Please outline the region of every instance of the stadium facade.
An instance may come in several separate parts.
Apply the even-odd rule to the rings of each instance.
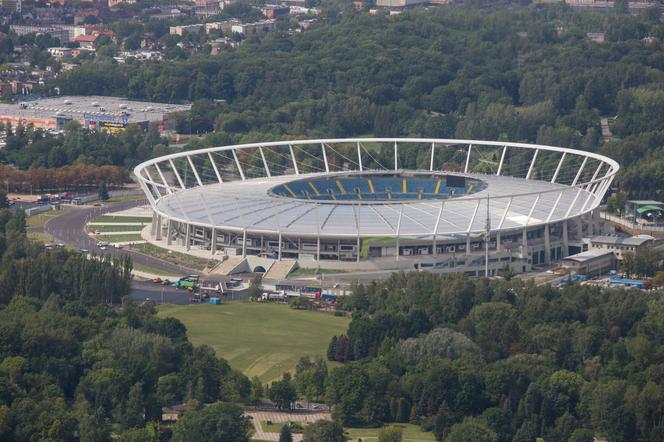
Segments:
[[[464,272],[470,275],[494,274],[508,264],[516,273],[561,260],[572,251],[580,251],[582,238],[598,233],[597,209],[620,166],[612,159],[589,152],[541,145],[471,140],[393,138],[295,140],[216,147],[168,155],[142,163],[133,170],[154,211],[151,234],[154,239],[186,247],[209,250],[211,254],[246,258],[250,269],[266,260],[296,260],[300,267],[364,271],[422,269],[443,272]]]

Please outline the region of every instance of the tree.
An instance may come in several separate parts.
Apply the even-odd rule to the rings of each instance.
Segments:
[[[106,183],[101,183],[103,184],[99,187],[98,194],[100,200],[105,201],[109,200],[110,198],[107,188]]]
[[[263,385],[260,379],[255,375],[251,380],[251,401],[254,403],[258,403],[263,398],[264,394],[264,390]]]
[[[329,361],[335,361],[336,359],[336,355],[337,341],[338,339],[336,335],[331,337],[331,339],[328,345],[328,348],[326,354],[328,362]]]
[[[447,442],[497,442],[498,440],[497,434],[486,426],[484,422],[477,418],[472,417],[468,417],[461,423],[459,423],[452,426],[449,434],[445,440]]]
[[[7,208],[9,207],[9,202],[7,196],[7,194],[5,190],[0,190],[0,209]]]
[[[123,408],[122,422],[125,428],[133,428],[145,425],[144,424],[145,405],[142,390],[144,385],[140,382],[132,386],[129,392],[128,397]]]
[[[386,426],[380,429],[378,436],[378,442],[401,442],[403,435],[403,430],[399,427],[392,425]]]
[[[628,195],[624,192],[617,192],[610,196],[607,200],[607,210],[610,212],[617,213],[620,215],[623,213],[625,204],[627,200]]]
[[[260,299],[263,291],[261,283],[262,279],[260,275],[256,275],[255,277],[251,279],[247,294],[248,298]]]
[[[218,402],[197,410],[186,411],[179,419],[174,427],[173,442],[205,441],[228,442],[248,442],[251,434],[251,424],[249,418],[243,416],[243,411],[238,405],[227,403]]]
[[[279,409],[289,409],[291,405],[297,398],[297,394],[289,373],[285,372],[281,380],[275,381],[272,384],[268,392],[268,396],[275,404]]]
[[[339,423],[323,420],[319,420],[304,428],[303,442],[346,442],[347,440],[343,428]]]
[[[293,438],[290,429],[290,425],[289,427],[288,423],[283,425],[281,431],[280,430],[279,442],[293,442]]]
[[[301,358],[296,367],[295,382],[296,389],[299,395],[309,401],[315,400],[323,396],[325,391],[325,385],[328,374],[327,367],[324,361],[320,357],[316,361],[312,361],[306,356]]]

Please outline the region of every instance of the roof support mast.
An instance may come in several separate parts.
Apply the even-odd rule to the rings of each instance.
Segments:
[[[359,140],[357,143],[357,151],[358,159],[359,171],[363,171],[362,157],[361,152],[361,146]]]
[[[435,148],[435,144],[436,143],[432,142],[431,147],[430,167],[429,171],[433,171],[434,162]]]
[[[262,147],[259,147],[259,150],[262,160],[266,173],[267,177],[271,177],[271,173],[267,163],[265,155]]]
[[[329,165],[326,153],[325,144],[323,143],[321,143],[321,147],[324,161],[325,169],[326,173],[329,173]]]

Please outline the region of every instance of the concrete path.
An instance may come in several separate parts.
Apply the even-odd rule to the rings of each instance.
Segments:
[[[251,438],[264,441],[279,441],[279,433],[272,433],[264,432],[261,426],[261,422],[270,421],[274,423],[281,422],[298,422],[305,426],[319,420],[331,420],[330,412],[308,413],[293,413],[283,412],[262,411],[258,412],[245,412],[245,415],[252,417],[255,433]],[[293,440],[297,442],[302,440],[302,434],[293,434]]]

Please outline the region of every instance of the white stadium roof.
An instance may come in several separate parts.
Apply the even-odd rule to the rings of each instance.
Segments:
[[[583,214],[598,206],[619,168],[616,162],[599,154],[563,148],[529,144],[470,140],[387,138],[373,139],[348,139],[298,140],[216,147],[178,153],[150,160],[136,167],[135,173],[157,215],[179,222],[231,231],[305,237],[393,237],[428,238],[481,233],[485,231],[488,207],[491,231],[509,230],[555,222]],[[399,147],[413,142],[419,150],[420,168],[415,173],[456,175],[483,181],[482,189],[473,193],[442,199],[406,199],[386,201],[319,201],[275,195],[269,190],[283,183],[329,176],[394,173],[412,174],[412,170],[402,171]],[[386,147],[393,150],[393,163],[386,167],[373,157],[377,149]],[[454,171],[446,171],[446,165],[456,163]],[[422,158],[426,159],[426,166],[422,168]]]
[[[431,236],[441,211],[436,234],[442,236],[485,230],[487,199],[489,195],[489,212],[492,226],[506,230],[560,219],[580,213],[590,193],[583,190],[577,198],[577,191],[563,185],[537,181],[529,182],[527,194],[520,196],[524,191],[523,179],[511,177],[471,174],[465,176],[484,181],[488,186],[483,190],[470,195],[444,200],[416,200],[380,203],[315,203],[307,200],[272,196],[268,194],[268,190],[284,182],[329,175],[325,174],[304,174],[252,179],[200,186],[166,196],[157,202],[157,209],[167,217],[197,225],[213,226],[223,230],[273,233],[278,231],[287,236],[320,236],[367,237],[400,235],[407,237]],[[506,211],[509,198],[513,195],[509,209]],[[532,212],[530,211],[539,195],[539,199]]]

